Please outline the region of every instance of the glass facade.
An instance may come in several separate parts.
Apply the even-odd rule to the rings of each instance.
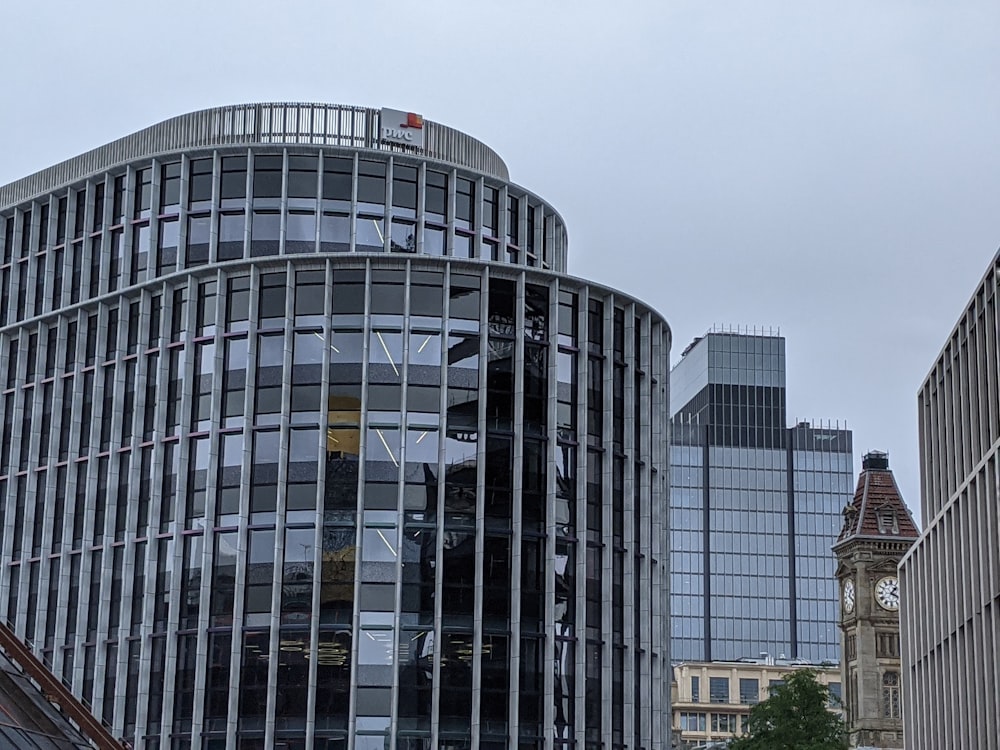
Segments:
[[[675,661],[730,660],[761,655],[822,661],[838,659],[837,596],[830,551],[841,525],[841,510],[851,497],[852,470],[851,435],[847,430],[814,427],[806,422],[786,428],[784,339],[778,337],[711,332],[691,346],[671,374],[673,394],[684,401],[674,401],[671,491],[671,658]]]
[[[0,613],[95,712],[138,748],[649,748],[669,737],[666,580],[667,398],[670,331],[660,316],[626,295],[560,275],[566,233],[552,208],[515,186],[413,153],[246,144],[171,153],[122,165],[0,210],[0,357],[6,372],[0,395],[0,497],[3,516]]]

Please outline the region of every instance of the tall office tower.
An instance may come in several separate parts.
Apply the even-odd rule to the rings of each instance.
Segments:
[[[666,571],[668,325],[654,311],[623,293],[566,276],[567,240],[562,218],[546,202],[510,181],[502,159],[477,140],[412,113],[332,105],[258,104],[213,109],[177,117],[0,188],[0,353],[3,368],[0,500],[3,516],[0,613],[112,728],[140,748],[417,750],[427,748],[656,748],[669,746]]]
[[[830,549],[841,527],[841,511],[850,499],[853,475],[851,432],[803,422],[787,428],[785,404],[785,341],[779,336],[711,331],[691,344],[671,372],[672,426],[670,508],[671,548],[671,657],[674,662],[730,660],[767,654],[774,657],[819,661],[838,660],[837,587],[833,580]]]
[[[935,750],[946,746],[1000,750],[1000,544],[1000,323],[997,313],[1000,253],[990,265],[918,393],[923,533],[900,563],[904,746],[913,750]]]

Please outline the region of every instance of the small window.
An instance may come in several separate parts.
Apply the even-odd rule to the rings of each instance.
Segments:
[[[489,187],[485,187],[483,191],[483,214],[482,221],[484,234],[495,237],[498,236],[499,206],[499,191],[495,188]]]
[[[519,244],[520,233],[519,226],[519,217],[520,201],[516,196],[508,195],[508,209],[507,236],[508,242],[515,245]]]
[[[883,674],[882,684],[883,686],[883,718],[900,718],[901,714],[900,705],[900,682],[899,673],[894,671],[888,671]]]
[[[103,182],[95,185],[94,190],[94,201],[92,214],[91,231],[98,231],[103,228],[104,218],[105,192],[105,185]],[[28,217],[28,213],[23,216]]]
[[[152,169],[144,169],[136,172],[136,177],[134,203],[134,211],[133,218],[138,219],[148,218],[150,214],[152,191],[151,181],[152,177]]]
[[[55,243],[57,246],[65,243],[67,235],[67,218],[68,204],[67,197],[64,196],[58,199],[57,206],[57,212],[55,232]]]
[[[829,705],[832,707],[837,707],[841,706],[842,695],[841,682],[831,682],[827,685],[829,696]]]
[[[209,158],[191,160],[189,167],[189,208],[196,208],[207,207],[212,198],[213,180],[213,160]]]
[[[125,176],[121,175],[114,178],[113,184],[111,222],[112,225],[119,225],[123,223],[125,216]],[[137,173],[137,183],[141,178],[141,173]],[[139,201],[136,201],[137,207]]]
[[[357,186],[359,203],[376,204],[385,204],[385,164],[380,162],[360,161],[358,167],[358,175]]]
[[[317,159],[313,156],[289,156],[288,191],[288,197],[294,199],[316,199],[318,181],[317,174]]]
[[[417,195],[417,171],[415,167],[400,165],[396,164],[393,171],[393,185],[392,206],[396,209],[403,209],[395,212],[397,215],[414,216],[416,207]]]
[[[161,165],[161,182],[160,213],[174,213],[178,210],[180,202],[181,166],[179,162]]]
[[[228,281],[227,308],[227,330],[245,330],[246,326],[236,326],[235,324],[249,320],[250,286],[250,280],[248,276],[234,277]]]
[[[352,197],[353,160],[349,158],[337,158],[325,157],[324,162],[323,187],[323,200],[350,202]]]
[[[448,174],[427,171],[426,175],[425,202],[425,209],[428,220],[444,223],[446,219],[446,214],[448,187]]]
[[[459,178],[456,183],[456,207],[455,211],[456,225],[466,229],[471,229],[475,218],[475,183],[470,180]]]
[[[226,157],[222,159],[221,196],[222,201],[231,200],[238,200],[241,204],[246,195],[247,159],[244,155],[239,157]]]
[[[283,322],[286,313],[285,309],[286,291],[286,273],[270,273],[260,275],[260,295],[259,316],[262,321],[269,319]]]
[[[209,256],[209,250],[211,219],[207,214],[203,216],[188,216],[188,228],[186,266],[190,267],[207,263]]]
[[[253,194],[254,198],[280,198],[282,186],[282,157],[274,155],[258,155],[254,161],[254,179]]]
[[[749,705],[753,705],[759,702],[759,681],[755,678],[740,678],[739,688],[740,690],[740,704]]]
[[[710,701],[713,703],[729,703],[729,679],[725,677],[710,677]]]

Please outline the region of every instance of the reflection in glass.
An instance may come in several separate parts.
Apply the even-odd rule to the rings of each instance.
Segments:
[[[239,712],[241,719],[263,717],[266,713],[268,692],[267,688],[269,655],[269,630],[245,632],[240,677],[240,687]]]
[[[286,241],[285,252],[313,252],[315,245],[316,223],[316,216],[313,212],[290,211],[286,217],[285,237]]]
[[[528,284],[525,288],[525,336],[531,340],[543,342],[547,340],[548,298],[548,288]]]
[[[507,732],[509,683],[509,639],[508,635],[484,634],[482,639],[481,688],[480,718],[483,732],[503,735]]]
[[[215,625],[226,625],[232,622],[236,580],[236,571],[238,551],[238,540],[236,531],[215,534],[215,556],[212,573],[212,588],[210,610],[210,624]]]
[[[248,365],[248,341],[246,337],[232,338],[225,339],[225,369],[230,372],[241,370],[246,370]]]
[[[555,642],[555,657],[553,661],[554,673],[554,712],[555,734],[557,738],[571,740],[574,736],[575,714],[574,710],[575,690],[575,665],[574,650],[576,645],[575,641],[562,640],[557,638]]]
[[[403,341],[402,333],[373,330],[369,342],[369,355],[371,364],[386,364],[390,366],[392,371],[397,378],[401,376]]]
[[[439,332],[419,332],[415,331],[410,333],[409,346],[409,365],[420,365],[439,366],[441,354],[440,346],[441,336]]]
[[[359,734],[355,736],[354,750],[384,750],[390,740],[386,734],[372,735],[365,735]],[[384,720],[375,720],[381,724],[385,724],[388,729],[388,718]],[[359,729],[362,722],[360,718],[358,719]],[[372,723],[369,719],[368,724]]]
[[[570,535],[575,526],[576,500],[576,447],[564,444],[558,445],[556,472],[556,502],[555,507],[557,528],[561,535]]]
[[[477,389],[449,388],[445,446],[445,505],[452,513],[471,514],[475,512],[477,478],[478,422],[479,402]]]
[[[472,236],[456,231],[454,237],[454,243],[453,254],[455,257],[466,258],[474,257],[474,241]]]
[[[285,532],[284,564],[282,578],[282,598],[281,609],[283,623],[301,620],[307,621],[311,611],[314,549],[315,545],[315,533],[312,527],[306,528],[288,528]]]
[[[394,631],[390,629],[362,629],[358,639],[358,665],[393,665],[393,643]]]
[[[297,428],[292,430],[290,434],[288,458],[289,463],[308,463],[315,464],[317,457],[317,449],[319,442],[319,433],[318,429]]]
[[[322,364],[324,357],[325,344],[322,333],[318,331],[307,331],[294,333],[293,365],[301,365]]]
[[[346,727],[349,709],[349,696],[351,665],[351,634],[349,630],[342,629],[337,631],[321,629],[319,633],[316,659],[317,665],[316,716],[317,728]]]
[[[399,699],[398,704],[400,729],[430,731],[434,652],[434,632],[426,630],[405,631],[401,634],[399,646]]]
[[[171,270],[176,266],[177,254],[179,243],[179,223],[176,219],[161,221],[159,225],[158,256],[158,266],[160,273]]]
[[[277,254],[280,236],[281,216],[278,211],[254,211],[252,216],[251,233],[251,256],[270,255]]]
[[[334,364],[352,364],[362,362],[363,352],[363,333],[359,330],[333,330],[330,348],[330,361]]]
[[[400,430],[396,427],[386,427],[372,426],[368,428],[366,445],[367,462],[390,462],[394,467],[399,467],[400,445]]]
[[[418,615],[417,621],[424,623],[432,623],[434,615],[434,594],[435,576],[436,534],[433,525],[433,515],[410,513],[407,518],[419,518],[419,521],[408,523],[404,529],[402,548],[403,565],[402,570],[402,602],[401,607],[405,619],[406,613]]]
[[[575,605],[576,601],[575,582],[575,545],[571,542],[559,539],[556,544],[555,569],[555,621],[561,624],[557,633],[562,636],[572,636],[575,619]]]
[[[393,221],[391,226],[390,247],[390,252],[399,252],[412,253],[416,252],[416,240],[415,227],[412,223],[396,221]]]
[[[411,426],[407,431],[406,451],[405,455],[407,463],[428,464],[437,465],[438,457],[438,433],[436,429],[431,427],[415,427]]]
[[[206,674],[206,686],[205,719],[210,725],[214,723],[212,719],[220,719],[224,721],[228,715],[228,698],[230,683],[231,645],[231,632],[213,632],[209,634],[208,659]],[[150,677],[155,680],[155,676]]]
[[[347,214],[333,213],[322,213],[320,228],[320,235],[321,251],[326,252],[348,252],[350,245],[350,220]]]
[[[446,624],[471,624],[474,601],[474,588],[476,563],[474,530],[462,531],[448,531],[446,518],[446,530],[442,539],[443,553],[442,592],[442,614]]]
[[[471,632],[447,632],[442,635],[440,678],[440,720],[442,730],[467,730],[471,719],[472,687],[473,636]]]
[[[260,335],[258,338],[258,367],[279,367],[283,366],[284,360],[284,350],[285,340],[283,335]]]
[[[244,239],[246,224],[244,213],[220,213],[218,219],[219,231],[218,246],[218,259],[223,260],[243,257]]]
[[[377,252],[384,250],[384,221],[381,217],[359,216],[356,221],[355,250],[359,252]]]
[[[448,338],[448,364],[450,368],[473,369],[478,369],[479,361],[479,335],[474,333],[452,332]]]
[[[323,528],[320,596],[320,622],[351,622],[354,598],[354,577],[356,554],[356,532],[354,526],[341,526],[327,525]]]
[[[256,529],[250,531],[249,550],[247,559],[245,611],[247,624],[262,624],[270,621],[273,568],[273,559],[275,548],[275,531],[270,529]]]
[[[441,256],[445,255],[445,230],[441,228],[425,227],[424,234],[423,253],[429,255]]]
[[[367,562],[395,562],[398,556],[396,534],[396,528],[364,528],[362,538],[362,561]]]
[[[282,628],[279,634],[275,715],[288,728],[295,726],[303,727],[308,702],[309,662],[311,646],[308,629],[301,627]],[[287,622],[289,618],[283,607],[283,622]],[[289,720],[298,719],[294,722]]]

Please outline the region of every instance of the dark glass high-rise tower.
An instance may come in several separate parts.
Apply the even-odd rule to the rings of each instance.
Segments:
[[[818,661],[838,659],[837,593],[830,550],[841,527],[841,511],[851,497],[853,475],[851,432],[803,423],[787,428],[785,401],[785,341],[780,336],[711,332],[690,345],[672,372],[671,523],[671,657],[673,661],[731,660],[761,655]]]
[[[482,142],[411,113],[332,105],[262,104],[225,107],[177,117],[0,188],[0,509],[0,614],[97,713],[138,748],[337,750],[658,748],[669,745],[666,568],[668,326],[656,312],[625,294],[566,276],[567,235],[557,211],[508,179],[507,166]]]

